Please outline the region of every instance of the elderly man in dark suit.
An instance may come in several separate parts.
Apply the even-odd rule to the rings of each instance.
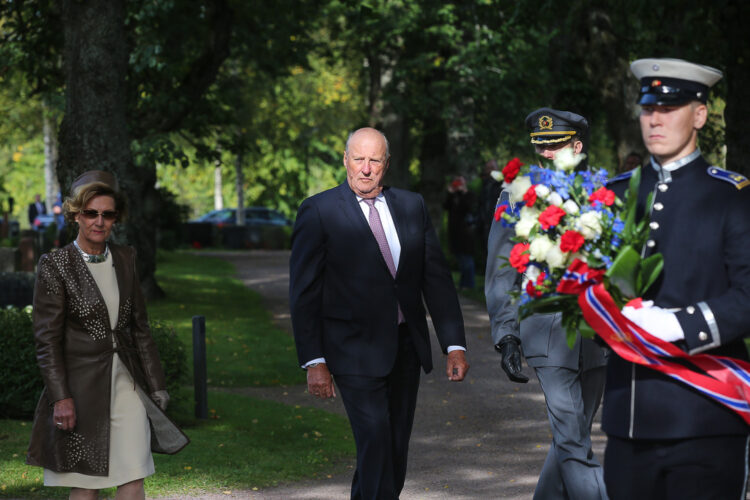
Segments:
[[[299,208],[292,238],[290,265],[290,307],[299,362],[306,369],[309,393],[322,398],[335,397],[334,379],[345,406],[357,446],[357,463],[350,497],[360,499],[397,499],[404,484],[409,440],[415,410],[421,367],[427,373],[433,368],[424,304],[428,307],[443,352],[447,354],[447,377],[454,381],[462,381],[467,371],[463,321],[454,285],[422,197],[418,194],[382,185],[389,164],[388,142],[384,135],[373,128],[362,128],[349,135],[344,156],[347,180],[340,185],[305,200]]]

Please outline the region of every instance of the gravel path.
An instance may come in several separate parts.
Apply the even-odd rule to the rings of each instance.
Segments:
[[[434,372],[422,377],[411,445],[406,482],[401,500],[474,499],[531,499],[551,438],[543,396],[538,383],[528,367],[523,368],[532,379],[528,384],[515,384],[508,381],[499,365],[499,356],[492,350],[487,313],[481,304],[460,298],[466,327],[470,372],[463,383],[450,383],[443,372],[440,353],[433,335]],[[238,276],[248,287],[260,293],[278,325],[291,332],[288,304],[288,251],[250,251],[246,252],[217,252],[208,254],[226,259],[236,265]],[[353,466],[347,463],[329,477],[286,484],[258,491],[240,491],[208,493],[197,498],[207,499],[238,498],[257,500],[348,499]],[[345,414],[340,399],[321,401],[306,394],[304,386],[237,389],[242,394],[281,402],[322,408],[332,412]],[[602,457],[606,439],[596,422],[592,438],[597,456]]]

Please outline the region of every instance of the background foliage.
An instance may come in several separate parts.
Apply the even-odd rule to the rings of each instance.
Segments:
[[[302,198],[342,182],[341,154],[348,131],[369,124],[383,129],[391,141],[393,160],[388,182],[422,192],[437,217],[446,179],[457,173],[475,177],[486,160],[496,157],[501,164],[514,156],[533,159],[522,120],[530,110],[546,105],[586,115],[591,125],[590,163],[613,169],[631,150],[644,153],[637,125],[636,84],[627,66],[641,56],[679,57],[713,65],[726,73],[715,89],[710,123],[701,137],[701,147],[713,162],[746,173],[747,144],[740,127],[750,108],[747,85],[750,50],[740,19],[747,19],[750,4],[739,0],[650,2],[635,0],[614,4],[602,1],[418,0],[286,0],[256,4],[232,0],[171,0],[118,2],[125,9],[121,20],[127,57],[123,103],[134,166],[118,173],[146,186],[136,208],[138,231],[125,233],[149,262],[155,258],[153,241],[160,236],[147,224],[162,215],[156,195],[149,194],[154,180],[187,208],[186,218],[213,210],[215,169],[222,173],[221,193],[225,207],[237,205],[237,174],[246,205],[268,205],[293,216]],[[61,24],[74,33],[80,21],[64,17],[63,2],[0,2],[0,111],[0,202],[12,192],[17,202],[12,214],[25,225],[23,213],[34,192],[42,192],[42,113],[55,114],[55,123],[66,113],[66,91],[79,77],[65,73],[64,30],[52,28]],[[66,163],[64,178],[75,167]]]

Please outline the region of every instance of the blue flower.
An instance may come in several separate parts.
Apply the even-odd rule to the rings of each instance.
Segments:
[[[612,229],[615,234],[621,234],[624,229],[625,222],[620,219],[619,214],[615,219],[612,226]]]

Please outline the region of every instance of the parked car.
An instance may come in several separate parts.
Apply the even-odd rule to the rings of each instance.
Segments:
[[[187,227],[188,244],[195,247],[212,246],[223,246],[229,248],[253,248],[276,249],[288,248],[291,231],[292,221],[276,210],[263,207],[248,207],[244,209],[245,215],[245,226],[236,225],[236,209],[229,208],[214,210],[188,222]]]
[[[245,225],[249,226],[254,225],[263,225],[288,226],[292,225],[292,221],[276,210],[263,207],[247,207],[244,209],[245,215]],[[211,211],[189,222],[208,222],[217,226],[234,225],[236,220],[236,208],[226,208]]]

